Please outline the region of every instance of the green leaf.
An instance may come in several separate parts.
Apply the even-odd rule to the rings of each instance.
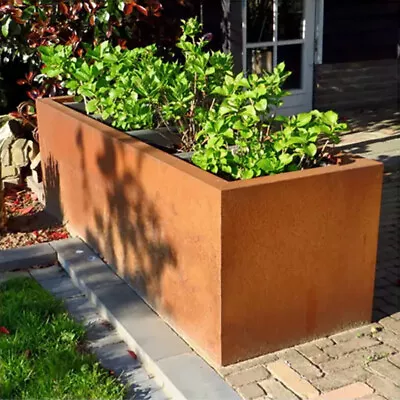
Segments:
[[[312,115],[308,113],[299,113],[297,117],[297,125],[301,127],[307,125],[311,120],[312,119]]]
[[[233,124],[233,129],[237,130],[241,130],[249,128],[241,121],[243,120],[239,119]]]
[[[275,151],[277,152],[281,152],[284,147],[284,143],[281,141],[274,141],[273,146]]]
[[[29,20],[33,15],[36,11],[36,7],[34,6],[29,6],[24,10],[22,15],[21,18],[25,20]]]
[[[254,174],[254,171],[252,170],[246,169],[248,170],[244,170],[241,174],[242,179],[249,179],[253,178]]]
[[[283,73],[285,69],[285,64],[286,63],[283,62],[279,63],[276,67],[276,71],[280,73]]]
[[[226,105],[221,105],[219,109],[219,115],[225,115],[231,112],[232,112],[232,108]]]
[[[305,147],[305,153],[311,157],[314,157],[316,155],[317,151],[317,146],[313,143],[311,143],[306,146]]]
[[[9,30],[10,24],[12,20],[11,17],[10,17],[5,20],[5,21],[2,25],[1,29],[2,35],[6,38],[7,38],[9,34]]]
[[[121,0],[119,1],[118,2],[118,9],[121,11],[123,11],[125,7],[125,1]]]
[[[80,87],[78,90],[78,93],[83,96],[88,97],[93,97],[95,95],[93,91],[89,90],[89,89],[84,87]]]
[[[241,129],[239,133],[241,134],[239,135],[245,139],[248,139],[252,137],[253,136],[253,132],[251,130],[247,129]]]
[[[256,110],[261,112],[266,110],[267,108],[268,103],[266,99],[261,99],[255,104],[255,108]]]
[[[93,99],[86,103],[86,109],[87,113],[94,113],[97,109],[97,100],[95,99]]]
[[[226,131],[221,132],[224,137],[227,138],[233,139],[234,137],[234,133],[232,129],[230,128],[228,129],[224,130]]]
[[[215,73],[215,67],[209,67],[208,69],[207,67],[205,74],[207,75],[211,75]]]
[[[244,107],[244,111],[243,114],[246,115],[252,116],[256,116],[257,114],[255,107],[251,105],[248,105]]]
[[[324,121],[328,123],[328,124],[332,126],[336,124],[338,119],[338,114],[333,111],[328,111],[324,113],[323,112],[323,117],[322,117]]]
[[[39,49],[40,54],[46,56],[50,56],[54,54],[54,46],[40,46]]]
[[[39,17],[41,21],[45,21],[46,19],[46,14],[43,9],[41,9],[40,7],[37,9]]]
[[[267,158],[263,158],[265,159],[262,159],[257,162],[257,166],[263,170],[264,172],[268,174],[269,173],[272,171],[272,166],[270,160]]]
[[[307,143],[307,139],[304,137],[292,137],[288,139],[286,143],[289,146],[295,144],[305,144]]]
[[[285,153],[284,153],[279,156],[279,160],[285,165],[291,164],[293,161],[293,155]]]

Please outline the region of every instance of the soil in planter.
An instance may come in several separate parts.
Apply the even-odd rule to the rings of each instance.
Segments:
[[[103,119],[99,116],[86,114],[86,112],[84,103],[68,102],[63,104],[72,109],[99,121],[104,124],[120,131],[128,135],[146,143],[170,154],[182,154],[185,159],[190,157],[190,155],[185,157],[186,153],[178,153],[180,146],[180,135],[175,131],[171,131],[167,128],[147,129],[128,131],[123,131],[112,126],[110,122]]]
[[[158,149],[173,155],[186,162],[191,163],[193,152],[181,152],[180,135],[176,132],[170,131],[166,128],[160,128],[152,130],[148,130],[124,131],[114,128],[128,135],[146,143]],[[324,153],[319,159],[314,161],[312,164],[306,165],[304,169],[310,169],[329,166],[332,165],[343,165],[353,162],[351,155],[345,154],[334,149],[328,146],[324,151]],[[104,121],[101,117],[94,115],[88,115],[86,112],[84,103],[72,102],[63,103],[64,105],[74,110],[86,115],[103,123],[108,126],[112,127],[110,121]],[[227,181],[233,181],[237,180],[230,175],[221,171],[217,175],[217,176]],[[323,147],[321,143],[319,147]]]
[[[24,185],[5,184],[5,191],[6,230],[0,233],[0,250],[25,246],[67,238],[70,236],[62,224],[45,212],[44,206],[38,200],[35,194]]]

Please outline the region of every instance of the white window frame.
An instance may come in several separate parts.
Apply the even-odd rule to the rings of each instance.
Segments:
[[[324,0],[316,0],[316,7],[315,30],[315,50],[314,63],[318,65],[323,63],[323,42],[324,20]]]
[[[273,34],[272,41],[249,43],[247,41],[247,0],[242,0],[242,41],[243,45],[242,56],[242,62],[243,70],[247,71],[247,51],[248,49],[273,47],[273,67],[277,66],[278,46],[300,44],[305,45],[305,18],[302,22],[301,33],[301,38],[288,40],[279,40],[277,30],[277,24],[279,23],[278,0],[273,0]],[[301,78],[301,83],[302,87],[298,89],[291,89],[290,91],[292,95],[301,94],[305,93],[304,83],[305,79],[304,57],[302,57],[302,68],[303,74]],[[304,2],[303,16],[306,14],[305,6],[306,2]]]

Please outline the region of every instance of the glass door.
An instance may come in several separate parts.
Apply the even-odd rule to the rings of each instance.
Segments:
[[[287,70],[292,72],[284,87],[292,94],[286,99],[283,109],[283,114],[291,114],[310,110],[312,106],[313,84],[313,61],[315,6],[315,0],[243,0],[244,27],[243,32],[244,49],[243,54],[243,65],[245,71],[259,73],[263,71],[270,71],[281,62],[285,62]]]

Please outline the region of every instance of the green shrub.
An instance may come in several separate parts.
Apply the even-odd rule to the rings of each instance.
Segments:
[[[165,126],[171,128],[176,126],[181,134],[183,151],[194,151],[192,162],[207,171],[236,179],[244,179],[313,167],[327,161],[325,149],[327,144],[339,142],[338,133],[346,127],[338,122],[338,115],[332,111],[323,113],[316,110],[291,117],[278,116],[278,111],[288,93],[281,88],[289,75],[284,68],[284,64],[279,64],[272,73],[257,75],[233,74],[232,55],[207,50],[207,37],[201,36],[201,26],[195,18],[182,23],[183,32],[177,44],[185,60],[181,63],[163,60],[157,53],[155,45],[126,51],[105,41],[95,48],[87,48],[84,58],[74,58],[71,46],[42,47],[40,50],[45,67],[42,72],[51,78],[60,79],[71,92],[84,100],[88,114],[97,114],[117,128],[127,130]]]

